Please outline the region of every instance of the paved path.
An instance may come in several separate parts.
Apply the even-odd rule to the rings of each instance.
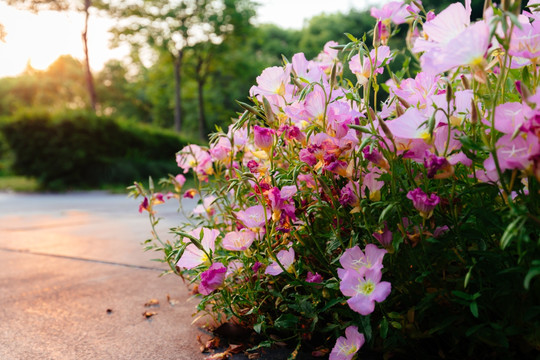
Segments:
[[[177,276],[159,276],[166,265],[150,261],[161,253],[144,252],[141,243],[149,237],[150,227],[146,217],[137,212],[138,201],[119,195],[95,192],[54,195],[40,195],[0,194],[0,360],[30,359],[131,359],[204,359],[196,342],[197,328],[189,324],[197,302],[189,300],[188,290]],[[163,231],[181,221],[174,205],[163,204],[158,208],[167,219],[160,227]],[[151,299],[159,299],[159,307],[147,308],[143,305]],[[147,309],[158,314],[148,319],[142,315]],[[168,294],[173,303],[167,300]]]

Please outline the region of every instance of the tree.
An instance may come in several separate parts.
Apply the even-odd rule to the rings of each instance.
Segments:
[[[196,44],[203,35],[207,33],[207,25],[200,22],[203,15],[210,5],[211,0],[188,0],[179,2],[166,0],[146,0],[136,4],[128,2],[122,2],[106,7],[110,14],[120,20],[120,24],[112,31],[116,38],[116,44],[120,41],[126,41],[136,48],[143,48],[147,45],[158,52],[164,52],[169,55],[174,69],[175,98],[174,125],[176,131],[181,131],[182,127],[181,87],[182,79],[182,68],[186,49]]]
[[[88,39],[88,25],[90,13],[90,9],[92,6],[92,0],[79,0],[78,4],[68,0],[7,0],[7,4],[35,12],[43,10],[63,11],[70,10],[75,10],[83,12],[85,17],[82,35],[83,47],[85,58],[86,84],[92,110],[95,112],[97,107],[97,98],[92,73],[89,60]]]

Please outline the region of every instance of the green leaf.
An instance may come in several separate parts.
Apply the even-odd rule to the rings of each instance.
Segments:
[[[382,339],[385,339],[387,337],[389,326],[389,324],[386,318],[383,318],[380,324],[380,335]]]
[[[476,301],[471,303],[470,303],[469,307],[471,312],[475,318],[478,318],[479,314],[478,309],[478,305]]]
[[[290,314],[282,314],[274,323],[275,328],[286,330],[284,329],[289,329],[293,330],[296,326],[298,322],[298,318],[294,315]]]
[[[501,239],[500,244],[501,249],[505,249],[516,236],[517,236],[526,220],[525,216],[521,216],[516,218],[513,222],[509,224],[504,233]]]
[[[394,203],[390,203],[381,213],[378,221],[381,225],[386,218],[388,214],[392,211],[396,204]]]
[[[537,265],[529,269],[528,273],[527,274],[524,279],[524,287],[527,291],[529,289],[531,280],[535,277],[539,275],[540,275],[540,261],[536,260],[538,261],[533,261],[533,264],[537,264]]]

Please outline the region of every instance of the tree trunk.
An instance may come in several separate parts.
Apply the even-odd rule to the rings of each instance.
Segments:
[[[183,57],[183,49],[178,50],[178,55],[174,59],[174,68],[175,90],[175,98],[174,121],[174,127],[177,132],[181,132],[182,126],[181,96],[181,73]]]
[[[204,87],[206,78],[204,74],[202,74],[202,68],[204,63],[204,59],[202,56],[198,56],[197,60],[196,73],[198,89],[199,127],[199,136],[201,140],[206,140],[207,134],[205,115],[204,108]]]
[[[85,56],[86,78],[87,87],[89,95],[90,101],[90,105],[93,111],[96,112],[97,102],[97,95],[95,90],[93,78],[90,66],[89,58],[88,43],[87,35],[88,31],[89,11],[91,4],[91,0],[85,0],[85,9],[84,7],[85,15],[85,20],[84,29],[82,35],[83,44],[83,48]]]

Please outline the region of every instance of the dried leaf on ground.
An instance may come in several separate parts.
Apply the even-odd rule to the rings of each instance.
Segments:
[[[146,307],[155,307],[159,306],[159,300],[157,299],[151,299],[143,305]]]
[[[146,311],[142,314],[146,319],[147,317],[147,319],[152,317],[158,313],[150,311]]]
[[[180,301],[176,299],[171,298],[169,294],[167,294],[167,300],[170,305],[173,306],[177,305]]]

